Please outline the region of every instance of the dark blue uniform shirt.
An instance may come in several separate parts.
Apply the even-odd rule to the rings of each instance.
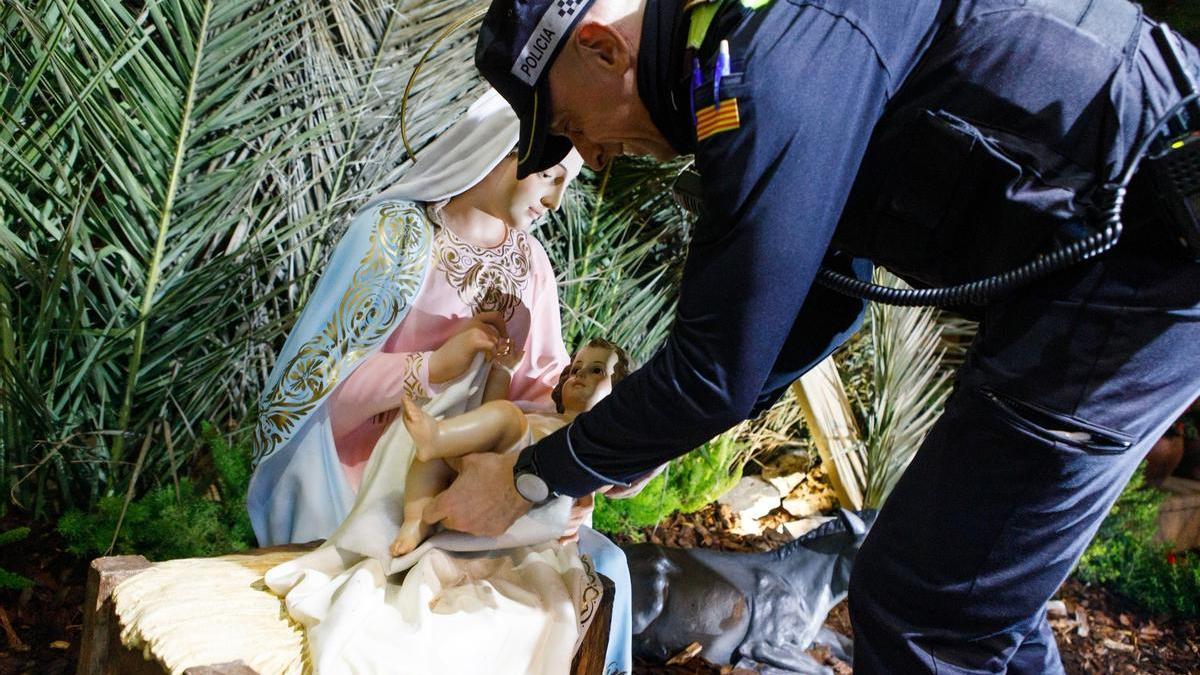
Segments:
[[[1054,240],[1086,211],[1093,186],[1117,173],[1134,141],[1150,126],[1141,100],[1125,101],[1134,72],[1126,66],[1138,32],[1141,10],[1123,0],[889,0],[778,0],[753,12],[733,3],[716,20],[699,52],[705,83],[694,93],[696,110],[711,105],[715,44],[728,39],[733,67],[719,89],[724,106],[737,99],[739,125],[698,142],[689,100],[692,69],[685,52],[686,19],[675,0],[648,0],[639,57],[639,92],[656,124],[680,153],[694,153],[703,183],[705,214],[697,225],[686,262],[675,324],[663,348],[587,414],[529,449],[540,473],[557,493],[581,496],[606,483],[624,483],[693,448],[774,402],[786,386],[857,330],[864,304],[812,285],[822,262],[866,276],[865,258],[881,262],[918,284],[955,282],[1011,267]]]

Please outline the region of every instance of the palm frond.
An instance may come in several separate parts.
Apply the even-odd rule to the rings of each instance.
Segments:
[[[640,160],[621,160],[611,165],[600,176],[584,175],[566,205],[540,232],[552,262],[557,271],[565,342],[572,346],[588,338],[602,336],[621,344],[639,363],[649,357],[664,342],[673,318],[677,281],[685,250],[687,225],[682,213],[672,206],[669,190],[664,187],[678,170],[674,165],[656,166]]]
[[[140,442],[159,419],[171,426],[175,439],[195,438],[192,421],[243,416],[332,241],[361,199],[391,183],[408,167],[398,128],[399,96],[426,41],[477,2],[406,0],[181,0],[134,9],[119,0],[0,1],[0,263],[0,422],[4,458],[0,478],[21,504],[41,510],[45,500],[120,491],[131,470],[126,445]],[[470,59],[474,36],[466,30],[439,47],[430,64],[436,75],[423,78],[414,89],[411,137],[418,150],[483,88]],[[153,482],[171,474],[165,452],[147,454],[144,475]]]
[[[942,342],[943,328],[934,309],[899,307],[872,303],[869,320],[872,355],[872,408],[867,412],[862,449],[864,507],[879,508],[906,468],[933,424],[940,415],[949,391],[950,370],[941,365],[946,350]],[[880,268],[876,273],[877,284],[898,285],[901,281]]]

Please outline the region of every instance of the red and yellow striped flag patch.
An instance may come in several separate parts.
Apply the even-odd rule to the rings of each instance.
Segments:
[[[697,142],[702,141],[718,133],[733,130],[740,127],[740,121],[737,98],[721,100],[719,111],[714,105],[696,111]]]

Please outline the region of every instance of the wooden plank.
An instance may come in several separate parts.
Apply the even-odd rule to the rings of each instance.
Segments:
[[[113,634],[119,637],[120,627],[116,619],[111,596],[113,590],[120,582],[145,570],[150,566],[150,562],[142,556],[116,556],[94,559],[90,566],[85,594],[83,634],[81,640],[81,647],[76,675],[104,675],[105,669]]]
[[[1183,550],[1200,547],[1200,494],[1178,494],[1165,499],[1158,514],[1156,540],[1170,543],[1177,549]]]
[[[610,579],[602,575],[598,575],[603,585],[603,593],[596,610],[596,615],[590,624],[572,664],[570,675],[605,675],[605,661],[612,618],[613,603],[615,596],[615,585]]]
[[[158,660],[146,658],[142,650],[134,650],[122,644],[120,637],[120,629],[117,625],[114,614],[114,628],[109,637],[108,650],[102,671],[103,675],[167,675],[168,671]]]
[[[861,438],[843,384],[832,356],[828,357],[792,384],[793,390],[804,413],[807,424],[835,494],[843,507],[859,511],[863,506],[862,486],[865,474],[859,452]]]
[[[1162,482],[1161,488],[1177,494],[1200,494],[1200,481],[1174,476],[1169,476]]]

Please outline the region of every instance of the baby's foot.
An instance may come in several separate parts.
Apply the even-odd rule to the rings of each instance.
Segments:
[[[401,404],[403,413],[403,421],[413,441],[415,452],[420,461],[428,461],[437,458],[437,420],[426,412],[409,397],[404,397]]]
[[[393,557],[398,557],[413,551],[428,535],[432,526],[424,524],[419,517],[407,520],[401,524],[400,531],[390,546],[390,552]]]

